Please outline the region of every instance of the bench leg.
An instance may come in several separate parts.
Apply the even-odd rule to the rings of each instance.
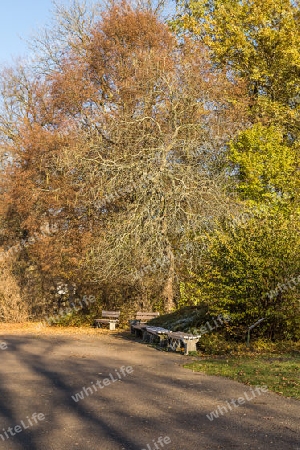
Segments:
[[[111,323],[110,321],[109,325],[109,329],[111,330],[115,330],[115,323]]]
[[[192,351],[196,351],[196,344],[198,341],[198,339],[194,339],[192,340],[184,340],[184,354],[187,355]]]
[[[143,334],[141,330],[137,329],[133,329],[134,334],[136,338],[142,338],[143,336]]]
[[[168,342],[168,341],[165,335],[158,335],[159,337],[159,346],[162,347],[166,347]]]

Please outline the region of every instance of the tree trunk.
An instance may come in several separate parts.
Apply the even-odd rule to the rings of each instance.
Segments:
[[[174,289],[175,267],[175,261],[173,252],[170,246],[168,249],[168,256],[170,260],[170,265],[167,280],[163,290],[163,296],[165,300],[164,303],[165,312],[171,312],[175,309],[174,294]]]

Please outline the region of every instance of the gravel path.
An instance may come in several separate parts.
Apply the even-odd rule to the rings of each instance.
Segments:
[[[161,450],[212,450],[221,449],[270,450],[300,450],[299,424],[300,402],[282,397],[272,393],[253,390],[248,386],[222,378],[209,376],[184,369],[181,364],[193,358],[159,351],[139,342],[132,340],[128,334],[95,333],[70,335],[64,334],[0,334],[0,343],[6,343],[7,348],[0,350],[0,449],[9,450]],[[213,411],[218,412],[219,417],[210,416]]]

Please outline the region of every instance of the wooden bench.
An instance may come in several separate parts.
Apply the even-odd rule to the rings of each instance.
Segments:
[[[173,331],[160,327],[152,326],[148,326],[144,323],[140,323],[142,324],[133,325],[133,328],[135,335],[142,338],[144,342],[154,343],[155,341],[161,346],[166,346],[169,351],[179,351],[183,350],[185,355],[188,355],[192,351],[196,351],[196,345],[202,335],[195,335],[188,333],[178,331],[178,332]]]
[[[119,322],[120,312],[121,311],[104,311],[103,309],[102,314],[102,318],[100,319],[95,319],[94,322],[94,327],[97,328],[101,328],[103,323],[104,324],[108,324],[110,330],[115,330],[115,325]]]
[[[129,320],[131,333],[134,334],[138,337],[143,337],[143,331],[145,330],[145,326],[148,321],[152,319],[156,318],[159,316],[159,312],[137,312],[134,320]]]
[[[177,351],[182,349],[183,347],[184,351],[184,355],[188,355],[190,351],[196,351],[196,345],[199,340],[201,336],[199,333],[199,335],[195,335],[183,332],[169,332],[168,335],[168,349],[170,350]]]
[[[162,327],[149,326],[145,326],[145,328],[143,336],[143,340],[152,343],[156,340],[159,344],[160,346],[164,346],[169,341],[167,341],[169,333],[171,333],[171,331]]]
[[[145,323],[152,319],[159,317],[160,313],[158,312],[137,312],[136,314],[135,321],[139,322],[140,323]]]

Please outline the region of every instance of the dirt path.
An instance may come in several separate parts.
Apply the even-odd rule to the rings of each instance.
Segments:
[[[218,449],[277,450],[300,450],[299,424],[300,402],[270,393],[260,393],[236,382],[192,372],[181,367],[188,358],[177,354],[161,352],[131,339],[128,335],[100,333],[94,330],[85,333],[71,334],[56,331],[47,334],[40,330],[30,334],[24,331],[13,333],[6,330],[0,331],[0,449],[11,450],[92,450],[96,449],[107,450],[213,450]],[[244,398],[244,403],[236,407],[230,400]],[[219,418],[207,417],[220,406]],[[1,348],[3,341],[7,346],[6,350]],[[76,393],[80,393],[83,398],[76,398]]]

